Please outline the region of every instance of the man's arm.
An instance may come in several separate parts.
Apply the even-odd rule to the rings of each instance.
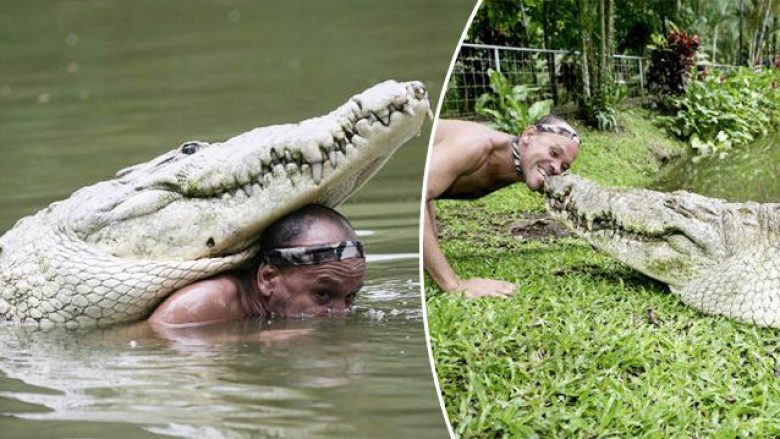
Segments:
[[[489,138],[470,138],[465,136],[451,140],[458,143],[433,147],[426,188],[423,224],[423,258],[424,268],[439,286],[447,292],[462,292],[468,297],[489,296],[504,296],[512,293],[516,286],[508,282],[477,278],[461,281],[446,259],[438,242],[435,224],[434,200],[441,196],[460,176],[470,173],[482,166],[490,152]],[[440,142],[448,142],[443,137],[437,137]]]
[[[245,317],[241,305],[237,282],[231,277],[225,275],[200,281],[180,289],[167,298],[153,313],[147,321],[152,325],[175,326],[182,326],[201,325],[221,321],[239,319]]]
[[[444,290],[450,292],[457,291],[460,287],[460,281],[458,277],[447,261],[439,245],[434,224],[433,201],[427,199],[425,206],[423,232],[423,251],[424,267],[436,283]]]

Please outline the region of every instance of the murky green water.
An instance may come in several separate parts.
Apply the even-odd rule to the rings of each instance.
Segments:
[[[0,2],[0,211],[0,232],[9,229],[17,219],[133,163],[144,161],[189,139],[220,140],[257,126],[300,120],[329,111],[352,94],[385,79],[425,81],[435,103],[456,42],[473,4],[470,0],[289,2],[64,0],[45,2]],[[403,148],[378,177],[340,209],[361,233],[371,255],[366,285],[355,312],[346,319],[233,323],[185,333],[154,334],[145,325],[97,331],[36,331],[0,326],[0,435],[5,437],[284,436],[446,437],[429,369],[420,307],[417,258],[418,204],[429,125],[421,136]]]
[[[780,202],[780,132],[760,139],[748,148],[734,151],[724,158],[710,157],[698,159],[691,157],[685,158],[662,173],[650,188],[663,191],[682,189],[713,197],[735,201]]]

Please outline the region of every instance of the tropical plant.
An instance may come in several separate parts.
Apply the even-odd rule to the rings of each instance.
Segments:
[[[701,45],[700,38],[696,35],[691,35],[676,29],[669,32],[665,38],[659,35],[654,35],[650,58],[651,62],[648,77],[649,86],[652,93],[659,101],[664,101],[670,97],[682,94],[685,89],[685,85],[692,74],[696,54]]]
[[[773,69],[764,69],[756,71],[745,68],[740,68],[727,75],[720,76],[711,72],[695,77],[687,86],[684,95],[671,101],[677,114],[662,119],[669,131],[680,138],[688,140],[695,151],[701,155],[715,155],[724,158],[730,149],[745,145],[775,129],[780,125],[780,71]]]
[[[617,131],[619,127],[617,120],[617,110],[616,106],[625,94],[624,89],[613,85],[599,93],[594,94],[589,100],[580,102],[580,113],[584,120],[597,129],[604,131]]]
[[[525,128],[543,116],[549,113],[552,106],[552,100],[542,100],[532,103],[529,107],[527,103],[536,90],[526,85],[512,85],[508,79],[498,71],[489,68],[488,72],[492,93],[486,93],[480,96],[475,105],[475,110],[478,114],[489,117],[494,128],[509,133],[522,133]]]

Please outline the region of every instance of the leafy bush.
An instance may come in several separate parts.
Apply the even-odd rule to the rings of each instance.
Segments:
[[[617,113],[616,106],[625,95],[625,89],[610,83],[609,86],[597,91],[590,99],[579,98],[580,117],[591,126],[603,131],[618,131],[619,127],[617,120]]]
[[[679,95],[684,92],[686,82],[691,76],[696,54],[701,45],[701,41],[697,35],[691,35],[679,30],[671,30],[665,38],[660,35],[654,35],[650,56],[651,61],[648,76],[649,87],[654,96],[663,101],[669,97]]]
[[[523,132],[525,128],[550,112],[553,100],[540,100],[527,107],[526,103],[534,89],[525,85],[518,85],[514,86],[499,72],[489,68],[488,72],[492,93],[486,93],[480,96],[475,105],[475,111],[481,115],[488,116],[491,120],[491,124],[494,128],[508,133],[519,134]]]
[[[689,141],[692,147],[701,155],[716,154],[723,158],[730,149],[744,145],[776,128],[780,122],[780,71],[773,69],[755,71],[745,68],[740,68],[722,77],[715,74],[704,74],[689,83],[682,97],[671,100],[671,104],[678,111],[672,116],[662,118],[667,128],[672,134]]]

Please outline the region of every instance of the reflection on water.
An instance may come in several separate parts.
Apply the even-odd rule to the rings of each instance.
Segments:
[[[147,432],[178,435],[192,435],[260,432],[268,435],[294,437],[305,435],[341,435],[378,430],[391,437],[442,433],[429,418],[439,413],[420,395],[419,388],[432,389],[422,333],[418,283],[375,279],[363,290],[359,306],[345,319],[247,321],[155,333],[144,324],[98,330],[66,331],[45,331],[5,326],[0,328],[1,364],[5,385],[0,392],[0,410],[15,414],[21,421],[93,421],[142,424]]]
[[[351,95],[384,79],[421,80],[428,86],[434,105],[459,35],[473,5],[473,0],[294,2],[175,0],[63,0],[45,2],[6,2],[0,12],[0,229],[10,229],[14,222],[85,185],[111,177],[118,169],[150,159],[189,139],[221,140],[257,126],[296,121],[328,112]],[[308,436],[446,437],[446,432],[431,378],[421,319],[417,264],[419,197],[430,123],[419,136],[402,149],[381,173],[340,209],[360,231],[370,257],[365,288],[353,313],[346,318],[232,323],[206,329],[155,334],[143,325],[97,331],[35,331],[0,325],[0,430],[3,437],[126,437],[167,436],[225,437],[261,435],[293,437]]]
[[[668,191],[683,189],[707,196],[721,198],[733,201],[780,202],[780,133],[775,133],[757,141],[748,148],[733,151],[725,158],[710,157],[702,158],[687,157],[660,175],[658,180],[650,187],[657,190]]]

